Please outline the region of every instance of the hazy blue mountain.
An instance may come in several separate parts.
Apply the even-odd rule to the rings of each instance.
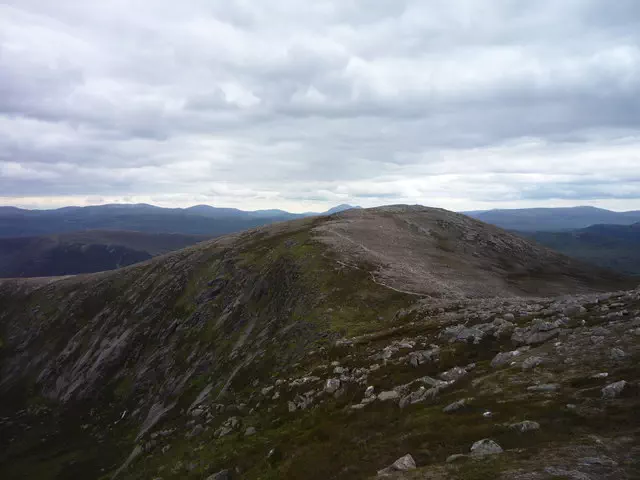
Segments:
[[[52,210],[29,210],[12,207],[0,207],[0,237],[38,236],[85,230],[113,230],[136,231],[152,233],[178,233],[194,235],[220,235],[239,231],[275,222],[283,221],[305,216],[328,214],[352,208],[360,208],[347,205],[340,205],[324,213],[311,212],[303,214],[296,214],[277,209],[252,211],[245,211],[233,208],[219,208],[206,205],[198,205],[187,208],[165,208],[144,204],[111,204],[107,205],[80,207],[68,207]]]
[[[359,209],[363,208],[359,206],[354,206],[347,204],[341,204],[337,206],[330,209],[323,213],[328,215],[352,209]]]
[[[96,272],[114,269],[147,260],[155,256],[192,245],[210,238],[209,236],[118,231],[111,230],[103,231],[94,230],[35,237],[22,237],[0,238],[0,278],[15,277],[54,276]]]
[[[594,225],[583,229],[579,229],[566,232],[519,232],[524,236],[552,249],[578,259],[597,265],[617,270],[624,273],[640,275],[640,222],[632,225]]]
[[[526,231],[564,231],[582,228],[597,224],[622,225],[629,225],[640,221],[640,211],[616,212],[595,207],[581,206],[583,207],[559,208],[504,209],[464,212],[465,214],[480,220],[509,230]]]

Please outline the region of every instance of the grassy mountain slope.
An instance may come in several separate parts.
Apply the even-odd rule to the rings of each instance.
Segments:
[[[440,209],[392,207],[297,220],[219,238],[117,271],[59,279],[0,280],[0,475],[4,478],[165,478],[203,478],[227,468],[235,479],[365,479],[409,451],[421,467],[419,478],[493,478],[517,468],[537,469],[536,455],[554,452],[553,466],[568,468],[579,459],[576,448],[596,456],[602,453],[589,435],[616,435],[605,455],[615,458],[615,473],[634,471],[638,464],[621,462],[637,443],[637,382],[638,336],[618,334],[630,329],[640,302],[638,292],[600,296],[595,291],[632,287],[626,278],[579,264],[492,227]],[[472,442],[491,435],[508,451],[501,456],[455,464],[444,463],[449,454],[467,452]],[[619,399],[604,402],[597,397],[603,381],[589,379],[595,369],[608,369],[612,379],[626,379],[630,386]],[[497,353],[530,343],[514,366],[493,367],[490,362]],[[538,434],[520,435],[504,424],[535,418],[543,426]],[[442,412],[443,405],[473,395],[471,406],[453,415]],[[545,358],[538,367],[523,371],[520,362],[536,354]],[[582,296],[560,299],[530,297],[571,291]],[[529,390],[530,386],[559,382],[558,390]],[[614,361],[608,355],[614,346],[625,354]],[[600,327],[599,344],[590,341]],[[576,412],[564,406],[575,402]]]
[[[65,275],[110,270],[147,260],[154,256],[195,244],[208,238],[207,236],[116,231],[102,231],[94,230],[38,237],[0,238],[0,277],[24,277]]]

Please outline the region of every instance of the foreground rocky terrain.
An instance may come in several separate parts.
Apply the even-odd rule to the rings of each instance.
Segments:
[[[578,263],[485,224],[442,210],[400,206],[358,211],[279,224],[221,238],[117,271],[57,279],[4,280],[0,285],[0,474],[2,478],[243,479],[364,479],[368,478],[463,479],[628,479],[640,477],[640,371],[640,292],[629,279]]]

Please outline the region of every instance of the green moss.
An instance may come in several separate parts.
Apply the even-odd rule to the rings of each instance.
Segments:
[[[498,479],[502,472],[506,471],[509,467],[509,462],[504,455],[496,455],[472,460],[464,463],[454,469],[456,477],[460,480],[477,480]]]
[[[116,399],[120,401],[125,400],[130,396],[133,390],[133,379],[130,375],[126,375],[122,380],[120,380],[114,389],[114,395]]]

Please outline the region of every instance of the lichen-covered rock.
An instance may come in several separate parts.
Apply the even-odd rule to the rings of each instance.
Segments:
[[[341,382],[339,379],[335,378],[328,378],[326,382],[324,389],[325,392],[331,394],[335,393],[340,387],[341,386]]]
[[[626,355],[626,354],[622,349],[618,348],[612,348],[610,352],[610,357],[614,360],[619,361],[625,359]]]
[[[394,390],[389,390],[391,391],[384,391],[377,395],[378,400],[383,401],[396,401],[399,399],[400,395],[398,391]]]
[[[628,383],[624,380],[612,383],[604,387],[601,391],[603,398],[616,398],[622,393]]]
[[[382,477],[391,475],[395,472],[403,472],[417,469],[415,461],[411,455],[407,454],[397,460],[391,465],[382,470],[378,471],[377,475]]]
[[[539,356],[532,356],[528,358],[522,363],[522,368],[523,370],[527,370],[532,369],[544,363],[544,358]]]
[[[415,367],[424,364],[436,361],[438,357],[440,352],[440,347],[435,346],[429,350],[425,350],[410,352],[408,355],[408,360],[411,365]]]
[[[516,430],[522,433],[539,430],[540,428],[540,423],[533,421],[526,420],[521,422],[509,425],[510,429]]]
[[[478,328],[474,327],[467,327],[462,324],[445,328],[440,334],[440,338],[450,343],[457,342],[461,342],[478,344],[485,337],[486,333]]]
[[[490,439],[481,439],[483,440],[476,441],[471,447],[470,451],[472,456],[484,456],[498,454],[502,453],[503,451],[502,447],[494,441]]]
[[[560,389],[560,384],[551,383],[549,384],[544,384],[534,385],[527,388],[527,391],[532,392],[554,392]]]
[[[225,469],[213,474],[209,476],[208,476],[206,480],[231,480],[232,478],[231,471],[227,469]]]
[[[467,369],[460,367],[454,367],[442,373],[438,376],[444,381],[449,382],[459,381],[458,380],[467,375]]]
[[[522,354],[522,349],[518,349],[520,350],[515,350],[511,351],[498,353],[491,361],[491,366],[495,368],[503,365],[508,364],[515,358]]]
[[[451,403],[443,408],[443,412],[446,413],[452,413],[460,410],[464,408],[469,405],[469,404],[472,399],[468,398],[464,399],[462,399]]]

